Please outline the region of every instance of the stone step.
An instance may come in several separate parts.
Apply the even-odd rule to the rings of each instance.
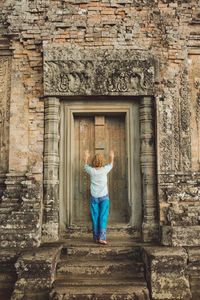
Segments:
[[[82,245],[81,247],[76,247],[70,246],[68,247],[64,246],[61,253],[61,257],[62,259],[69,258],[69,259],[75,257],[78,259],[82,258],[81,257],[99,260],[102,259],[113,259],[117,260],[125,258],[127,259],[128,258],[132,259],[141,260],[140,249],[139,247],[127,246],[86,246]]]
[[[106,238],[109,242],[110,240],[114,241],[114,239],[117,243],[117,241],[124,242],[129,241],[136,242],[140,243],[140,238],[136,237],[135,236],[134,234],[130,234],[125,231],[117,232],[119,231],[111,231],[107,230],[106,237]],[[82,241],[87,240],[87,241],[91,240],[92,242],[92,232],[91,230],[87,232],[74,232],[69,234],[63,235],[60,239],[60,241],[64,243],[69,241],[69,240],[78,242],[79,240]]]
[[[146,283],[144,279],[139,279],[121,278],[112,279],[106,275],[105,278],[102,278],[97,281],[93,276],[91,276],[87,278],[74,279],[64,280],[60,279],[56,279],[53,284],[54,289],[55,288],[59,288],[60,287],[61,289],[67,287],[88,287],[86,286],[93,287],[98,287],[103,286],[106,288],[111,287],[126,286],[130,285],[135,286],[146,287]]]
[[[123,280],[127,281],[140,280],[144,280],[144,276],[142,273],[134,274],[130,273],[132,272],[123,273],[125,272],[117,272],[117,274],[108,275],[106,274],[92,274],[90,275],[88,274],[84,276],[84,274],[75,275],[73,274],[68,275],[64,274],[60,274],[56,275],[56,277],[55,282],[60,281],[58,282],[63,282],[64,285],[66,281],[67,282],[77,282],[81,283],[82,281],[86,279],[94,281],[94,283],[102,280],[103,279],[107,280],[109,283],[111,279],[112,280],[114,281],[117,280],[119,281],[123,279]]]
[[[116,238],[116,240],[112,238],[112,240],[110,239],[108,240],[107,238],[107,245],[103,245],[99,243],[95,243],[91,238],[84,238],[86,239],[78,240],[73,240],[71,239],[67,240],[63,243],[63,247],[90,247],[94,248],[103,247],[140,247],[141,245],[138,241],[138,243],[130,239],[118,240]],[[146,246],[145,244],[144,246]]]
[[[122,223],[114,223],[116,224],[110,223],[108,220],[107,226],[107,230],[106,228],[107,235],[110,234],[114,234],[118,236],[121,235],[125,235],[130,236],[130,235],[136,239],[141,238],[141,233],[137,230],[132,230],[134,229],[130,226],[126,224]],[[63,234],[63,238],[72,238],[77,236],[77,234],[90,234],[92,233],[92,229],[91,226],[90,226],[83,224],[80,223],[79,225],[71,225],[71,227]]]
[[[111,285],[108,281],[108,284],[97,285],[77,286],[64,286],[58,285],[53,288],[50,294],[50,300],[57,300],[55,299],[64,300],[85,300],[89,299],[100,300],[139,300],[150,300],[149,293],[145,283],[133,282],[122,285],[120,282],[115,282],[116,284]]]
[[[107,258],[121,259],[122,258],[134,258],[140,259],[140,246],[145,244],[142,244],[129,237],[125,236],[120,238],[112,235],[109,236],[107,245],[102,245],[98,243],[94,243],[93,238],[92,240],[91,234],[89,237],[84,235],[78,235],[77,238],[69,239],[64,240],[63,245],[62,253],[61,257],[68,257],[68,258],[76,256],[77,257],[85,257],[98,259]],[[145,246],[149,246],[146,243]]]
[[[92,276],[96,275],[101,276],[111,276],[112,278],[124,273],[125,276],[138,277],[142,277],[143,271],[143,263],[132,260],[123,260],[99,260],[95,261],[91,260],[84,260],[80,261],[74,260],[66,260],[60,261],[57,265],[57,276],[64,275],[88,276]]]

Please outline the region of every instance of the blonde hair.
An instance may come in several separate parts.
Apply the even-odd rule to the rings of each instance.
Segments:
[[[92,161],[92,166],[95,167],[102,167],[106,164],[106,160],[103,154],[101,153],[96,153],[93,158]]]

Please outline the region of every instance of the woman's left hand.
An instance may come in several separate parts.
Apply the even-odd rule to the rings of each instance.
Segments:
[[[90,155],[90,154],[88,149],[86,150],[85,150],[84,154],[85,152],[85,156],[87,159]]]

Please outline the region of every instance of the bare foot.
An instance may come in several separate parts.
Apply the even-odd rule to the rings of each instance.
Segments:
[[[101,240],[100,238],[99,242],[100,244],[107,245],[107,242],[105,240]]]

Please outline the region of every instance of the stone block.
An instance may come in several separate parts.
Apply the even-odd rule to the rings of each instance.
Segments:
[[[13,287],[17,279],[17,276],[16,271],[14,265],[19,255],[18,251],[14,251],[8,248],[9,249],[1,249],[0,252],[0,271],[1,269],[0,276],[0,299],[10,299],[13,289]],[[4,296],[1,295],[4,294]]]
[[[189,278],[190,283],[190,287],[192,295],[192,299],[195,300],[196,300],[200,299],[200,279],[199,281],[200,275],[200,247],[189,247],[187,248],[188,256],[188,262],[187,269],[186,271]]]
[[[55,272],[56,262],[60,254],[61,248],[62,248],[60,244],[54,245],[53,246],[49,245],[45,245],[41,247],[36,249],[32,249],[21,254],[16,263],[15,262],[15,266],[18,277],[12,297],[12,300],[17,299],[21,299],[20,297],[24,296],[28,298],[29,293],[37,296],[38,290],[40,294],[44,293],[43,297],[45,297],[40,299],[45,299],[47,296],[52,283],[54,279]]]
[[[147,247],[143,249],[143,259],[145,264],[146,270],[146,278],[149,284],[151,290],[152,300],[160,299],[158,300],[175,299],[191,299],[191,295],[189,283],[188,279],[185,274],[185,270],[187,265],[187,252],[183,248],[179,247]]]

